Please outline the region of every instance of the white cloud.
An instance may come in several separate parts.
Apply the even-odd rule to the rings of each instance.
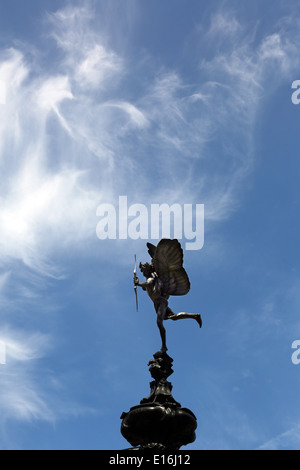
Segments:
[[[68,99],[74,99],[70,86],[69,79],[67,76],[59,76],[48,79],[43,83],[41,87],[37,92],[36,97],[38,105],[47,111],[52,110],[50,109],[57,111],[59,105],[63,100]]]
[[[271,439],[260,446],[259,446],[257,450],[299,450],[300,446],[300,425],[293,426],[294,427]]]
[[[224,39],[227,35],[231,36],[232,35],[236,35],[236,33],[240,32],[242,28],[240,24],[237,20],[234,15],[226,12],[218,12],[212,16],[211,21],[210,27],[208,33],[210,35],[214,36],[218,34]]]
[[[47,257],[57,245],[60,239],[61,248],[68,243],[75,243],[83,237],[91,236],[93,222],[88,220],[92,213],[98,197],[92,190],[84,191],[81,185],[82,172],[74,170],[62,170],[56,174],[46,173],[34,157],[32,160],[28,160],[14,177],[14,183],[2,200],[2,206],[0,214],[0,229],[1,241],[0,258],[5,261],[9,258],[22,260],[29,267],[37,270],[41,273],[52,275],[53,271],[47,264]]]
[[[87,41],[90,37],[89,28],[90,22],[93,18],[93,14],[92,10],[86,7],[78,7],[70,5],[65,8],[59,10],[54,13],[49,13],[48,18],[52,26],[50,34],[56,41],[59,47],[68,52],[75,50],[82,50]],[[93,37],[93,32],[90,33]]]
[[[82,61],[79,68],[66,59],[60,72],[58,67],[37,67],[30,57],[14,49],[10,49],[0,54],[0,79],[6,86],[6,102],[0,108],[0,161],[1,173],[0,198],[0,261],[5,270],[0,275],[0,293],[2,309],[2,322],[0,341],[5,342],[6,364],[0,367],[0,399],[1,423],[10,418],[30,421],[36,419],[51,421],[69,412],[73,413],[73,404],[59,404],[44,373],[42,381],[40,361],[48,351],[49,343],[56,340],[39,332],[42,318],[35,312],[40,309],[45,317],[55,309],[55,305],[49,305],[42,295],[44,285],[41,279],[50,278],[61,279],[65,266],[61,255],[67,249],[78,253],[82,249],[89,251],[84,241],[96,239],[96,208],[105,192],[109,197],[109,183],[105,167],[93,157],[102,145],[103,153],[110,153],[105,143],[97,141],[97,123],[93,129],[85,125],[85,118],[89,113],[88,99],[91,85],[102,79],[102,64],[107,70],[115,59],[113,55],[105,55],[104,49],[95,48],[95,61],[87,48],[82,57],[88,58],[87,62]],[[12,326],[16,318],[29,319],[33,332],[19,332]],[[79,81],[84,88],[83,95],[76,87]],[[10,323],[3,329],[3,319]],[[103,172],[102,178],[96,177],[97,172]],[[115,61],[115,74],[119,70]],[[43,328],[48,324],[44,317]],[[79,405],[75,408],[79,411],[83,408]],[[127,114],[134,113],[130,108]]]
[[[103,106],[106,106],[119,109],[124,111],[128,116],[130,118],[130,122],[136,127],[139,128],[143,128],[148,126],[148,121],[144,113],[135,106],[133,104],[126,102],[108,102],[103,104]]]
[[[1,61],[0,70],[0,78],[5,84],[7,99],[9,99],[9,96],[13,97],[18,91],[20,87],[28,75],[28,70],[24,61],[23,54],[19,51],[13,48],[11,48],[2,53],[0,57]]]
[[[2,208],[0,213],[2,242],[0,256],[22,259],[29,266],[38,266],[38,259],[46,261],[45,254],[41,252],[42,238],[49,229],[56,242],[57,238],[75,242],[92,233],[93,216],[103,194],[110,195],[117,189],[126,193],[138,174],[143,188],[133,196],[143,198],[142,202],[153,194],[151,174],[157,173],[163,163],[168,169],[168,175],[157,198],[173,193],[185,202],[205,202],[207,219],[217,221],[228,217],[239,204],[239,191],[252,168],[254,143],[253,130],[263,99],[299,61],[295,56],[288,37],[279,32],[264,37],[258,45],[253,42],[247,43],[243,25],[235,16],[219,12],[212,17],[211,26],[205,37],[213,43],[215,36],[230,33],[231,41],[221,50],[213,51],[211,58],[201,62],[198,82],[188,83],[183,71],[159,71],[145,82],[135,100],[129,100],[117,82],[126,74],[130,74],[129,64],[108,47],[99,33],[94,27],[92,10],[70,6],[50,15],[51,33],[62,52],[55,69],[42,69],[39,74],[33,71],[34,64],[20,52],[12,49],[3,54],[0,64],[0,78],[15,86],[8,90],[7,104],[1,107],[0,140],[0,160],[5,181],[0,190]],[[55,134],[61,141],[60,147],[52,148]],[[271,72],[276,70],[276,77],[270,85]],[[81,230],[78,237],[77,223],[80,219]],[[145,159],[137,158],[137,154],[152,157]],[[51,244],[51,237],[47,237],[47,250]],[[8,157],[14,148],[14,160]],[[33,76],[32,81],[25,80],[29,75]]]
[[[166,71],[156,73],[155,81],[147,80],[135,102],[118,98],[123,93],[117,83],[129,72],[129,64],[106,46],[102,44],[103,38],[93,27],[93,16],[89,8],[73,8],[69,7],[51,15],[52,35],[65,54],[60,66],[68,74],[74,100],[60,115],[62,123],[74,139],[107,165],[105,171],[109,174],[118,168],[113,180],[124,187],[131,187],[135,172],[139,176],[143,189],[141,197],[148,198],[152,191],[149,182],[149,170],[159,168],[162,161],[170,169],[163,193],[185,182],[184,198],[197,200],[206,204],[206,219],[216,221],[225,219],[238,207],[240,190],[253,165],[254,135],[255,122],[264,98],[282,81],[288,67],[295,66],[290,57],[292,50],[286,38],[283,42],[280,32],[264,37],[258,46],[253,39],[248,43],[249,34],[233,13],[221,11],[212,16],[211,24],[206,34],[206,38],[212,45],[217,37],[231,36],[222,49],[212,49],[212,57],[200,63],[199,83],[190,84],[186,81],[184,72]],[[133,150],[136,145],[139,155],[151,154],[151,166],[137,159]],[[271,68],[276,68],[276,79],[270,87],[269,78]],[[96,100],[91,96],[95,86],[104,83],[105,87],[99,87]],[[193,178],[197,165],[201,170],[196,184]],[[77,84],[81,89],[76,92]],[[133,131],[142,130],[142,134]],[[190,165],[185,165],[188,158]]]
[[[6,364],[1,366],[0,381],[0,399],[1,423],[5,422],[8,418],[12,418],[25,421],[36,419],[48,420],[53,421],[55,414],[50,408],[44,396],[44,393],[34,377],[33,370],[37,360],[44,354],[46,349],[49,345],[49,337],[39,333],[33,334],[26,337],[24,333],[17,332],[8,328],[2,328],[0,334],[0,340],[5,344],[6,356]]]
[[[36,96],[37,105],[45,112],[45,116],[47,116],[49,112],[53,111],[56,115],[61,123],[64,129],[71,134],[70,128],[66,120],[62,115],[59,109],[59,105],[65,100],[70,100],[74,99],[71,89],[68,76],[59,76],[57,77],[52,77],[46,80],[37,91]]]
[[[4,290],[7,283],[9,279],[11,273],[10,272],[6,272],[0,275],[0,296],[2,292]]]
[[[95,44],[91,49],[87,50],[82,60],[78,65],[75,71],[75,79],[79,82],[82,87],[90,86],[95,87],[99,87],[103,81],[109,79],[109,77],[113,77],[115,73],[121,72],[122,68],[122,63],[116,54],[109,52],[100,44]]]
[[[57,44],[65,53],[64,60],[64,65],[78,85],[86,91],[89,87],[98,90],[106,84],[108,80],[114,80],[123,74],[123,61],[118,55],[104,46],[101,33],[96,31],[92,24],[93,18],[93,11],[88,7],[75,7],[69,6],[48,16],[52,27],[51,35],[56,40]]]

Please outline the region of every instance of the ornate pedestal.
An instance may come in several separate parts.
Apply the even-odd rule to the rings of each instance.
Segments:
[[[172,367],[173,359],[165,353],[160,351],[154,354],[154,359],[149,362],[149,370],[154,381],[150,382],[151,392],[148,398],[142,399],[139,405],[132,407],[128,413],[123,413],[121,417],[122,421],[121,428],[121,432],[124,438],[133,446],[142,450],[149,449],[154,449],[168,451],[179,450],[181,446],[194,442],[196,437],[195,432],[197,425],[197,420],[194,414],[188,408],[182,408],[180,404],[172,397],[172,384],[166,380],[173,372]]]

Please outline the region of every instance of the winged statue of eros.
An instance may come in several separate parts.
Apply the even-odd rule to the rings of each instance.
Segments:
[[[162,239],[157,246],[147,242],[148,253],[152,259],[150,263],[140,263],[140,269],[142,273],[146,278],[146,282],[140,283],[138,278],[135,273],[134,280],[135,287],[139,286],[146,291],[153,302],[157,316],[157,323],[160,333],[162,341],[162,345],[161,352],[167,352],[166,341],[166,332],[162,321],[170,319],[174,321],[189,318],[196,320],[199,326],[202,327],[202,320],[200,314],[186,313],[187,312],[174,313],[170,308],[168,304],[168,300],[170,296],[181,296],[185,295],[189,292],[191,287],[189,278],[183,266],[183,250],[178,240]]]

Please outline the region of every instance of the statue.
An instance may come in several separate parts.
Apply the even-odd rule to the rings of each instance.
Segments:
[[[134,284],[135,290],[139,287],[146,291],[153,302],[155,310],[157,314],[157,324],[159,329],[162,342],[161,353],[166,353],[167,349],[166,342],[166,331],[164,327],[163,322],[170,319],[174,321],[188,318],[196,320],[201,329],[202,325],[201,314],[185,313],[187,312],[174,313],[168,305],[168,300],[171,295],[176,296],[186,295],[190,289],[190,282],[187,274],[183,266],[183,251],[178,240],[162,239],[157,246],[147,242],[148,252],[152,259],[151,263],[140,263],[140,269],[147,281],[140,283],[139,279],[136,274],[136,266],[134,272]]]
[[[121,416],[122,421],[121,432],[124,438],[137,450],[157,450],[167,452],[177,451],[182,447],[195,441],[196,437],[197,419],[193,412],[187,408],[182,407],[180,403],[175,400],[172,394],[173,384],[167,380],[174,372],[172,368],[173,360],[167,353],[166,338],[166,332],[162,322],[170,319],[174,321],[187,318],[194,319],[202,328],[202,320],[200,314],[195,314],[183,312],[175,314],[167,304],[171,295],[176,296],[186,295],[190,289],[190,282],[187,274],[183,266],[183,251],[178,240],[163,239],[158,243],[157,247],[150,243],[146,244],[151,258],[151,263],[140,264],[140,270],[147,280],[140,283],[136,273],[137,265],[135,256],[134,281],[134,286],[136,297],[136,306],[138,311],[137,290],[138,286],[146,291],[153,302],[157,316],[157,323],[160,333],[162,344],[161,350],[157,351],[148,365],[150,374],[153,379],[150,385],[150,395],[142,399],[139,404],[130,408],[129,412],[123,412]]]

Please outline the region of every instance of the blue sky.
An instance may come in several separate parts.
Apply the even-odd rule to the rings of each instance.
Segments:
[[[173,396],[198,416],[197,440],[188,449],[300,449],[300,365],[292,364],[292,342],[300,339],[299,200],[299,154],[300,107],[292,103],[292,83],[300,78],[300,7],[298,1],[226,1],[174,0],[141,2],[136,0],[84,1],[11,0],[0,5],[0,288],[1,310],[0,340],[6,351],[5,364],[0,364],[0,449],[123,449],[129,446],[120,433],[120,415],[149,394],[150,376],[146,365],[161,345],[153,307],[144,292],[139,292],[140,313],[136,313],[132,278],[135,252],[139,261],[147,261],[146,240],[99,240],[96,234],[99,204],[118,205],[119,196],[128,196],[128,204],[205,204],[205,245],[200,251],[185,251],[185,265],[193,287],[186,297],[171,299],[173,311],[201,312],[204,326],[201,332],[192,321],[166,323],[168,352],[174,359]]]

